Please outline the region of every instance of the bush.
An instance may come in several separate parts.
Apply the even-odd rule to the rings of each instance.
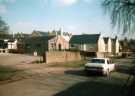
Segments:
[[[135,59],[131,62],[134,63],[135,63]]]

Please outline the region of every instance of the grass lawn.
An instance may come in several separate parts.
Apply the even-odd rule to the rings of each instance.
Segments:
[[[87,62],[84,60],[80,60],[82,61],[74,61],[70,62],[58,63],[49,64],[50,67],[63,67],[76,68],[84,66],[84,64]]]
[[[18,72],[20,71],[18,70],[10,67],[4,66],[0,66],[0,81],[8,80]]]

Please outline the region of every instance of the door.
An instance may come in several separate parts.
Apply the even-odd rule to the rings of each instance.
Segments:
[[[62,47],[60,43],[58,46],[58,50],[61,51],[62,50],[61,46]]]
[[[112,62],[111,60],[107,60],[108,67],[110,71],[113,71],[115,67],[115,66]]]

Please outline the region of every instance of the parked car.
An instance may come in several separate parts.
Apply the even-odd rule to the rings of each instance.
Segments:
[[[90,60],[88,60],[88,61],[85,65],[85,70],[87,73],[94,72],[99,72],[103,74],[104,75],[109,75],[110,72],[114,70],[115,70],[115,64],[113,64],[111,60],[108,58],[94,58]]]

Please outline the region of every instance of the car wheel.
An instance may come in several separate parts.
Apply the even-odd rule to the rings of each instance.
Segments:
[[[84,71],[87,76],[88,72],[87,69],[86,71],[85,69]]]

